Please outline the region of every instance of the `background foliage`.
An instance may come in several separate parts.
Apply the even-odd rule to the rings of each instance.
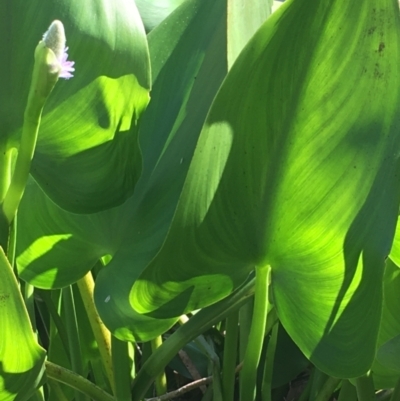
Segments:
[[[72,0],[23,2],[7,0],[0,2],[0,48],[5,60],[0,66],[0,247],[0,400],[141,400],[153,397],[212,400],[347,400],[400,399],[398,267],[400,263],[398,216],[399,202],[400,54],[399,6],[397,0],[307,0],[289,0],[282,4],[258,0],[168,0],[134,1]],[[64,22],[70,58],[75,61],[75,77],[57,83],[43,108],[37,143],[23,197],[13,221],[8,221],[4,205],[15,176],[13,168],[21,152],[29,118],[25,110],[37,43],[53,19]],[[193,399],[181,387],[191,380]]]

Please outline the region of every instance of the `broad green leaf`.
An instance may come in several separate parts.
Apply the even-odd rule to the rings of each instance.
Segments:
[[[14,400],[23,401],[29,399],[35,389],[41,380],[44,370],[45,352],[37,343],[34,336],[24,302],[22,298],[12,269],[6,258],[2,249],[0,247],[0,361],[0,399],[3,401],[9,401]]]
[[[309,364],[309,362],[301,352],[282,326],[280,324],[278,331],[278,336],[274,360],[272,383],[272,388],[277,388],[288,383],[297,377],[302,372],[306,369]],[[264,363],[266,362],[264,357]]]
[[[385,271],[383,292],[384,296],[383,298],[382,319],[380,325],[378,341],[378,350],[376,358],[372,367],[374,382],[376,388],[387,388],[394,387],[398,379],[400,366],[399,363],[392,363],[395,358],[399,359],[400,353],[395,350],[396,339],[400,334],[400,318],[398,313],[400,304],[400,269],[389,259],[387,260]]]
[[[154,79],[152,99],[141,122],[140,135],[140,144],[143,155],[143,172],[135,190],[132,214],[131,229],[126,235],[126,239],[111,262],[101,271],[96,280],[95,297],[97,309],[108,328],[120,339],[148,340],[167,330],[177,319],[158,320],[136,314],[129,302],[129,293],[134,281],[160,248],[169,227],[195,145],[209,107],[227,71],[226,60],[226,15],[223,2],[210,0],[189,0],[183,4],[160,25],[149,34],[149,44]],[[148,319],[146,325],[144,319]]]
[[[84,215],[71,213],[62,209],[50,200],[39,187],[33,179],[28,184],[18,212],[18,237],[16,247],[16,258],[19,275],[22,279],[37,287],[47,289],[64,287],[75,282],[84,276],[102,256],[113,255],[121,244],[130,222],[128,218],[131,205],[131,199],[120,206],[96,213]]]
[[[8,141],[8,148],[17,147],[21,129],[24,110],[31,77],[35,47],[53,19],[60,19],[64,23],[70,59],[75,61],[75,76],[67,81],[60,79],[46,104],[40,129],[37,147],[31,170],[32,174],[48,195],[63,208],[78,213],[99,211],[123,203],[133,192],[134,186],[140,174],[141,162],[137,141],[137,121],[149,101],[150,76],[149,57],[145,32],[134,2],[129,0],[118,0],[111,2],[104,0],[88,0],[83,3],[79,0],[57,1],[28,1],[17,0],[0,2],[0,48],[4,61],[0,67],[0,137]]]
[[[157,26],[172,12],[181,4],[186,0],[135,0],[136,5],[139,11],[145,27],[148,32],[155,28]]]
[[[17,261],[20,277],[41,288],[59,288],[70,284],[82,277],[101,256],[108,254],[116,257],[99,276],[96,285],[97,306],[107,326],[121,339],[149,339],[160,329],[167,330],[177,319],[167,319],[164,325],[154,319],[142,317],[133,311],[129,303],[129,291],[136,278],[161,245],[171,220],[193,150],[207,111],[216,92],[226,73],[226,41],[224,37],[223,8],[221,3],[198,1],[188,1],[176,15],[169,18],[149,35],[152,54],[152,69],[155,80],[151,103],[141,123],[141,144],[144,166],[142,176],[133,196],[122,205],[105,211],[88,215],[76,215],[63,210],[46,197],[33,180],[28,186],[19,209],[17,253]],[[165,46],[165,37],[169,37],[168,46]],[[159,196],[154,193],[163,193],[162,202]],[[31,212],[35,204],[35,213]]]
[[[378,352],[378,359],[381,363],[389,368],[398,375],[400,374],[400,365],[399,361],[400,349],[400,334],[395,337],[391,339],[381,346]]]
[[[245,279],[254,266],[272,265],[272,299],[282,324],[303,353],[321,370],[335,377],[356,377],[366,372],[373,362],[381,312],[383,267],[392,243],[399,205],[399,167],[398,162],[400,121],[397,114],[400,106],[399,65],[400,29],[397,0],[351,1],[293,0],[287,2],[271,16],[246,47],[230,71],[214,102],[198,142],[173,221],[163,247],[134,284],[131,294],[131,304],[138,312],[155,317],[173,317],[211,304],[226,296]]]
[[[400,219],[398,219],[392,248],[390,252],[390,259],[398,266],[400,266]]]
[[[271,12],[271,0],[252,0],[251,7],[246,6],[247,2],[246,0],[228,0],[227,3],[227,38],[227,52],[229,69],[244,47],[260,26],[267,18]]]

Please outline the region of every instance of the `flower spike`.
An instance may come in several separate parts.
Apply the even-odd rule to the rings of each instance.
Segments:
[[[59,77],[67,79],[73,77],[72,72],[76,71],[73,67],[74,65],[74,61],[68,61],[68,52],[67,54],[68,47],[66,47],[66,39],[64,27],[61,21],[57,20],[52,22],[49,28],[43,36],[43,41],[47,48],[53,51],[59,63],[61,68],[59,73]]]

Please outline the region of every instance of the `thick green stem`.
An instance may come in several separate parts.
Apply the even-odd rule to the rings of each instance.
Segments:
[[[230,296],[219,302],[209,307],[203,309],[190,319],[187,323],[182,326],[167,339],[160,348],[158,348],[144,364],[135,379],[132,391],[133,396],[132,401],[138,401],[145,397],[146,391],[151,385],[157,375],[161,372],[167,364],[187,343],[196,338],[200,334],[227,316],[227,315],[243,306],[254,293],[255,281],[253,278]]]
[[[277,323],[273,326],[270,338],[268,344],[266,356],[266,361],[264,369],[262,388],[262,392],[261,397],[262,401],[272,401],[272,381],[274,362],[276,346],[277,342],[278,334],[279,323]]]
[[[391,396],[390,401],[400,401],[400,378],[397,382],[393,392]]]
[[[224,348],[223,360],[222,383],[222,392],[224,401],[229,401],[234,399],[235,381],[235,371],[237,363],[238,338],[239,332],[239,313],[235,311],[235,312],[228,316],[226,320],[226,332]]]
[[[357,392],[355,386],[351,384],[349,380],[343,380],[338,399],[338,401],[357,401]]]
[[[0,204],[2,203],[8,190],[11,180],[11,172],[12,150],[7,148],[7,141],[0,139]]]
[[[5,217],[10,225],[15,216],[28,180],[31,164],[36,145],[43,108],[46,101],[58,79],[58,71],[52,71],[54,61],[57,62],[56,57],[52,51],[39,43],[35,51],[35,61],[27,103],[25,110],[20,144],[13,174],[3,201],[2,208]]]
[[[74,372],[52,363],[48,361],[45,363],[47,376],[52,379],[62,383],[76,390],[80,393],[86,395],[87,397],[97,401],[116,401],[113,397],[97,386],[93,383],[81,376]]]
[[[318,396],[321,390],[325,383],[328,379],[329,376],[315,367],[314,367],[312,379],[312,384],[310,394],[310,400],[315,400]]]
[[[156,376],[155,383],[156,392],[159,397],[167,392],[167,382],[165,372],[162,372]],[[163,342],[161,336],[157,336],[156,338],[151,341],[151,346],[153,354],[162,344]]]
[[[46,290],[36,289],[40,297],[43,301],[50,315],[52,320],[52,324],[54,324],[53,330],[57,330],[60,339],[64,349],[69,362],[71,362],[70,350],[69,349],[68,336],[66,328],[59,314],[55,305],[54,304],[52,296],[56,296],[60,297],[60,293],[59,290],[50,291]],[[52,328],[49,329],[52,330]],[[51,336],[51,330],[50,333]]]
[[[94,290],[94,281],[90,270],[84,277],[77,282],[77,285],[93,332],[98,346],[102,362],[113,392],[115,395],[115,387],[111,353],[111,335],[109,331],[105,326],[97,312],[94,302],[93,294]]]
[[[50,390],[54,395],[53,399],[55,399],[58,401],[69,401],[68,399],[61,388],[60,383],[52,379],[48,378],[48,384],[50,388]]]
[[[8,257],[8,246],[10,230],[9,226],[9,222],[4,213],[2,205],[10,184],[11,176],[11,166],[12,154],[11,150],[7,150],[7,141],[0,138],[0,245]],[[10,264],[13,265],[13,264],[9,257]]]
[[[257,370],[261,355],[265,332],[267,319],[268,303],[268,292],[270,277],[270,273],[271,269],[269,265],[268,266],[258,267],[256,269],[256,284],[254,308],[253,316],[247,348],[243,363],[243,369],[241,373],[242,378],[241,383],[243,384],[240,389],[240,401],[251,401],[255,399],[256,388]]]
[[[332,395],[332,394],[340,383],[341,379],[336,378],[332,377],[329,377],[325,382],[320,391],[315,401],[329,401]]]
[[[131,401],[131,393],[130,389],[131,385],[131,366],[129,354],[129,344],[125,342],[119,340],[112,335],[112,357],[113,369],[115,380],[115,392],[114,392],[116,401]]]
[[[369,372],[365,375],[357,378],[356,381],[356,387],[359,401],[376,401],[376,398],[374,385],[372,376],[370,372]]]
[[[72,286],[68,286],[62,290],[64,307],[66,317],[67,325],[68,341],[71,360],[71,364],[73,371],[80,375],[83,375],[83,365],[81,355],[80,339],[79,335],[78,324],[77,320]],[[89,401],[78,391],[75,395],[76,401]]]

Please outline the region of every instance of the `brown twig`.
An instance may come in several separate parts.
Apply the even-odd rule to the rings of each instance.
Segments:
[[[183,386],[176,390],[167,393],[161,396],[152,398],[145,399],[145,401],[167,401],[180,396],[190,391],[209,384],[213,383],[213,376],[208,377],[199,379]],[[237,366],[235,370],[236,375],[242,368],[243,362]]]

